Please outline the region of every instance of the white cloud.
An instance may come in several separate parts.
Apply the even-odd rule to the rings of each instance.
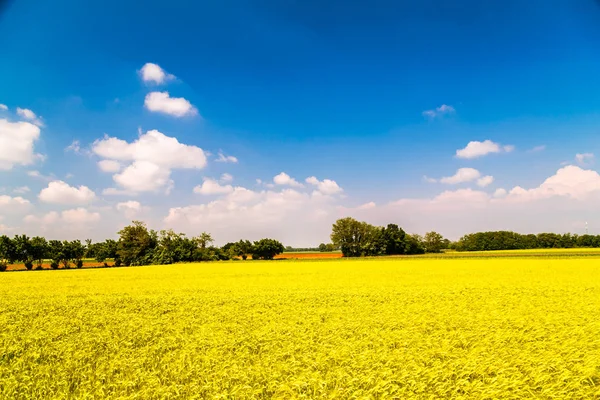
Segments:
[[[223,182],[231,182],[233,180],[233,176],[231,174],[227,173],[223,173],[220,178],[220,181]]]
[[[556,174],[548,178],[538,187],[530,189],[525,189],[519,186],[514,187],[508,194],[507,200],[522,201],[528,201],[560,196],[579,200],[583,200],[588,198],[592,195],[600,192],[600,176],[596,171],[590,170],[585,170],[579,167],[570,165],[559,169]]]
[[[427,183],[436,183],[437,181],[437,179],[429,177],[425,175],[423,177],[423,181],[425,181]]]
[[[3,104],[0,104],[0,110],[7,111],[8,109],[9,108],[5,105]]]
[[[79,207],[79,208],[68,210],[63,211],[61,214],[63,220],[68,223],[79,224],[84,224],[96,222],[100,220],[100,214],[97,212],[91,212],[85,208]]]
[[[144,105],[149,111],[162,113],[171,115],[176,117],[193,116],[198,114],[197,110],[189,101],[184,98],[178,98],[170,97],[169,93],[165,91],[166,92],[151,92],[146,95]]]
[[[65,148],[65,152],[72,152],[76,154],[83,155],[89,155],[92,153],[88,150],[82,148],[79,140],[73,140],[71,144]]]
[[[225,155],[221,152],[218,153],[218,158],[214,161],[218,162],[233,163],[238,163],[238,159],[236,157],[232,156],[227,156]]]
[[[20,186],[22,187],[18,187],[14,189],[13,188],[13,193],[20,194],[24,194],[30,192],[30,188],[27,186]]]
[[[49,183],[47,187],[40,192],[39,197],[40,201],[48,203],[71,205],[84,204],[92,202],[95,198],[95,193],[86,186],[73,187],[63,181],[54,181]]]
[[[102,193],[103,195],[114,196],[133,196],[137,195],[137,193],[133,191],[122,189],[114,188],[110,187],[112,188],[107,188],[103,189]]]
[[[38,126],[43,126],[43,123],[40,116],[39,118],[32,110],[23,108],[17,107],[16,111],[18,116],[30,121],[34,124]]]
[[[289,175],[284,172],[281,172],[281,173],[277,175],[273,178],[273,182],[277,185],[284,185],[294,187],[303,187],[303,185],[295,180],[295,179],[290,177]]]
[[[254,191],[241,187],[236,187],[233,191],[209,203],[171,208],[164,221],[167,226],[192,233],[199,226],[206,227],[214,236],[217,241],[222,243],[243,238],[255,240],[265,237],[274,237],[286,244],[307,244],[319,239],[323,241],[328,237],[331,224],[335,220],[336,212],[335,205],[328,196],[315,196],[288,188],[277,191]]]
[[[527,151],[529,153],[535,153],[544,151],[546,149],[546,145],[538,145],[540,146],[536,146]]]
[[[141,68],[140,73],[142,80],[146,83],[162,84],[175,79],[175,76],[167,73],[158,65],[153,63],[147,63]]]
[[[480,172],[473,168],[459,168],[453,176],[445,177],[441,178],[439,181],[445,184],[456,184],[473,181],[481,176]]]
[[[0,212],[7,212],[11,213],[24,211],[24,210],[28,209],[31,205],[30,201],[19,196],[13,197],[6,195],[0,195]]]
[[[478,141],[473,141],[469,142],[465,148],[456,151],[456,157],[461,158],[468,159],[472,159],[484,156],[488,154],[493,153],[510,152],[514,150],[514,146],[508,145],[503,146],[490,140],[486,140],[482,142]]]
[[[317,187],[317,190],[323,194],[327,195],[331,195],[339,193],[344,190],[334,181],[329,179],[324,179],[323,181],[319,181],[316,177],[312,176],[305,179],[305,182]]]
[[[124,214],[128,218],[132,219],[138,215],[143,211],[144,207],[142,207],[141,203],[137,201],[127,201],[125,202],[121,202],[116,205],[116,209]]]
[[[40,136],[40,128],[28,122],[10,122],[5,119],[0,119],[0,170],[10,170],[17,165],[32,165],[36,159],[41,157],[34,153],[34,145]]]
[[[594,154],[592,153],[577,153],[575,157],[576,160],[579,165],[584,166],[593,163],[594,159]]]
[[[113,176],[114,181],[122,187],[135,192],[155,191],[161,188],[166,188],[168,193],[174,182],[170,179],[170,169],[164,168],[152,162],[146,161],[135,161],[121,172]]]
[[[102,160],[97,163],[97,164],[100,170],[104,172],[115,173],[120,171],[122,167],[121,163],[119,161],[113,160]]]
[[[481,187],[486,187],[492,183],[493,183],[494,179],[493,176],[488,175],[482,177],[477,180],[477,185]]]
[[[183,144],[173,137],[169,137],[158,131],[152,130],[145,134],[141,134],[137,140],[131,143],[117,138],[106,136],[102,139],[95,141],[92,146],[92,151],[97,155],[113,162],[109,163],[109,167],[115,167],[114,160],[124,163],[131,162],[121,172],[113,175],[113,180],[124,189],[133,192],[156,191],[163,188],[167,193],[173,185],[170,175],[172,169],[203,169],[207,163],[205,153],[200,147]]]
[[[442,104],[442,105],[434,109],[428,110],[422,112],[422,115],[429,118],[433,118],[440,117],[447,114],[453,114],[455,111],[454,107],[444,104]]]
[[[507,191],[506,190],[502,188],[497,188],[499,189],[496,189],[493,195],[493,197],[498,198],[502,198],[506,196],[507,195]]]
[[[206,195],[224,194],[233,192],[234,188],[230,185],[222,185],[218,183],[215,179],[205,178],[204,183],[193,188],[194,193]]]
[[[60,222],[76,225],[85,225],[94,223],[99,221],[102,218],[98,212],[92,212],[82,207],[73,209],[65,210],[60,213],[53,211],[49,212],[40,217],[33,215],[28,215],[22,220],[26,223],[31,224],[40,224],[46,228],[59,223]]]

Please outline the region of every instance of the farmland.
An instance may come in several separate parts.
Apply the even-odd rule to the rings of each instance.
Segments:
[[[0,274],[0,398],[28,399],[35,398],[257,398],[506,398],[579,399],[600,397],[600,258],[592,256],[553,257],[549,252],[545,258],[395,258],[218,262],[123,268],[39,271]]]

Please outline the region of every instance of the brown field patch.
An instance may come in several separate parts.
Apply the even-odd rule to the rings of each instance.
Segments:
[[[291,253],[285,253],[277,255],[274,259],[328,259],[341,258],[343,253],[311,252],[301,252],[295,253],[289,252]]]

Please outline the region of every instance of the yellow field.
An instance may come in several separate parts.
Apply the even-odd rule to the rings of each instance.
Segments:
[[[468,399],[600,399],[600,258],[560,259],[393,259],[211,263],[130,268],[1,273],[0,278],[0,398],[21,399],[61,398],[210,399],[282,398],[405,399],[463,398]]]

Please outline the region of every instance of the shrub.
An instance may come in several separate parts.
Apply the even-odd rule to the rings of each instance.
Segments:
[[[2,262],[0,262],[0,272],[2,272],[6,271],[7,267],[7,264]]]
[[[122,260],[119,259],[115,260],[114,265],[116,267],[120,267],[121,265],[121,261]]]
[[[83,264],[83,261],[81,259],[77,259],[76,262],[76,267],[78,268],[82,268]]]
[[[59,268],[59,263],[55,261],[52,261],[50,265],[51,268],[56,270],[57,269]]]
[[[31,260],[27,260],[29,261],[24,262],[24,266],[25,266],[27,270],[32,270],[33,268],[33,262]]]
[[[35,270],[43,270],[43,268],[41,264],[40,264],[36,266]]]

